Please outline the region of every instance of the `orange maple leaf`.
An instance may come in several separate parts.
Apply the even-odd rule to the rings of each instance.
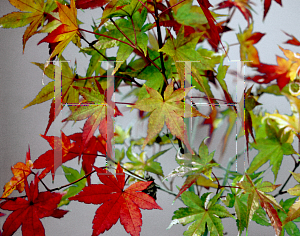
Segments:
[[[31,174],[31,170],[33,166],[30,155],[30,147],[28,147],[28,151],[26,154],[26,158],[25,162],[26,164],[19,162],[13,166],[12,165],[11,170],[14,176],[13,176],[9,182],[5,184],[3,193],[2,198],[6,198],[8,196],[16,189],[21,193],[24,189],[24,181],[27,177],[27,176]]]
[[[55,47],[50,56],[50,59],[54,58],[57,54],[61,55],[62,52],[67,45],[72,41],[79,47],[81,46],[80,41],[80,34],[77,21],[77,11],[74,0],[71,0],[70,7],[60,4],[62,3],[56,2],[56,3],[58,7],[59,15],[60,20],[62,24],[59,26],[38,43],[39,44],[43,42],[54,43],[55,43]]]
[[[281,91],[290,81],[294,81],[297,75],[299,75],[300,67],[300,55],[299,53],[295,53],[289,50],[285,49],[284,49],[279,46],[279,48],[283,51],[284,55],[289,59],[287,60],[281,57],[277,56],[277,64],[279,65],[271,65],[260,63],[262,64],[256,65],[257,69],[258,72],[263,73],[265,74],[261,75],[257,75],[253,77],[247,77],[247,79],[254,81],[258,83],[265,83],[263,84],[269,83],[274,80],[276,79],[277,80],[277,84]]]
[[[44,1],[38,0],[40,1],[28,0],[9,0],[12,5],[17,8],[24,12],[13,12],[4,16],[0,18],[0,27],[7,28],[13,28],[22,27],[26,25],[30,24],[25,31],[23,37],[23,53],[25,48],[25,45],[29,38],[35,34],[36,34],[38,27],[42,25],[49,15],[49,8],[45,7],[45,5],[49,5],[48,2],[44,4]],[[48,13],[47,10],[45,10],[48,9]]]

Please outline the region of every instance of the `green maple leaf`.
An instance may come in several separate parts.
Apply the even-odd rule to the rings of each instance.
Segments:
[[[163,176],[163,171],[161,166],[160,163],[155,161],[155,159],[162,155],[170,149],[158,152],[151,157],[149,158],[148,159],[145,152],[140,153],[139,155],[135,153],[132,150],[132,145],[133,147],[132,143],[131,145],[127,150],[126,154],[128,158],[131,162],[128,162],[124,164],[124,168],[125,167],[129,170],[135,170],[137,174],[141,175],[143,178],[145,171],[147,171],[159,175]]]
[[[64,191],[68,191],[67,192],[62,198],[58,206],[59,207],[63,205],[68,205],[70,201],[68,198],[74,196],[80,192],[86,185],[87,180],[85,178],[73,184],[68,188]],[[68,167],[61,165],[63,166],[61,166],[69,183],[76,181],[81,178],[84,177],[85,174],[82,168],[80,172],[80,173],[76,170],[72,168]]]
[[[192,88],[185,89],[181,88],[173,92],[173,81],[167,87],[164,93],[164,98],[155,90],[144,85],[151,98],[146,98],[139,101],[131,107],[147,112],[151,112],[149,119],[148,127],[147,136],[142,147],[143,150],[147,143],[159,133],[163,127],[165,122],[170,132],[184,142],[188,149],[193,153],[192,149],[187,141],[187,136],[186,127],[182,117],[189,117],[202,116],[208,118],[202,114],[193,107],[186,103],[181,101],[185,96]]]
[[[261,225],[270,226],[269,220],[268,220],[266,216],[266,212],[260,206],[256,207],[256,203],[250,206],[254,208],[255,209],[249,211],[248,204],[248,200],[250,201],[254,198],[248,193],[243,193],[243,190],[238,188],[231,188],[231,193],[228,193],[225,200],[222,200],[225,205],[230,208],[234,207],[235,209],[237,219],[236,220],[237,227],[239,231],[240,235],[241,235],[245,228],[248,232],[248,227],[251,220],[252,220]],[[237,176],[233,181],[232,186],[236,186],[237,181],[241,179],[239,175],[238,178]],[[248,213],[251,213],[254,212],[253,215]],[[259,181],[261,180],[256,180]]]
[[[270,165],[272,165],[272,171],[276,180],[278,172],[282,163],[283,155],[289,155],[295,153],[295,151],[290,143],[286,142],[287,140],[287,135],[282,135],[283,129],[277,130],[275,125],[270,125],[266,124],[265,128],[265,132],[267,135],[263,138],[256,139],[256,144],[254,143],[251,144],[254,148],[258,150],[259,152],[254,158],[251,163],[249,169],[248,167],[247,173],[252,173],[255,171],[268,161],[270,161]]]
[[[216,203],[221,195],[222,191],[209,200],[209,195],[212,193],[204,193],[201,198],[192,192],[188,191],[183,193],[181,197],[184,203],[184,204],[188,206],[187,208],[180,208],[174,212],[174,216],[172,218],[172,222],[168,228],[175,224],[181,223],[182,225],[186,225],[192,223],[188,228],[188,230],[184,232],[184,236],[197,235],[203,235],[205,231],[206,225],[211,236],[223,235],[223,226],[222,222],[220,218],[229,217],[235,218],[226,210],[226,208]]]
[[[142,3],[141,2],[145,3],[146,0],[120,0],[118,1],[111,1],[115,3],[112,9],[109,13],[102,16],[102,19],[114,17],[118,17],[131,16],[142,6]]]
[[[148,54],[151,60],[155,63],[157,67],[153,66],[152,64],[147,66],[145,61],[141,58],[138,59],[133,61],[128,64],[128,67],[132,68],[136,69],[135,70],[128,72],[121,72],[121,74],[127,74],[133,77],[135,77],[142,80],[147,80],[144,84],[158,91],[160,91],[163,86],[164,82],[164,79],[162,73],[156,68],[158,67],[161,68],[161,65],[160,60],[154,60],[158,58],[159,58],[159,53],[156,51],[149,48],[148,49]],[[172,59],[169,57],[167,61],[164,61],[164,65],[166,70],[166,77],[168,78],[172,77],[172,72],[171,67]],[[143,87],[139,89],[138,98],[138,100],[149,97],[149,95],[145,87]]]
[[[187,181],[192,185],[192,182],[195,182],[201,174],[203,174],[208,177],[212,182],[213,180],[211,177],[212,167],[220,165],[217,163],[212,163],[212,162],[214,154],[214,151],[210,154],[207,146],[204,142],[206,138],[205,138],[200,145],[198,155],[189,153],[184,154],[180,155],[177,155],[176,159],[177,163],[181,166],[179,166],[172,171],[169,175],[164,178],[166,179],[172,177],[178,176],[182,177],[185,176],[189,176],[189,177],[185,183],[184,185],[187,184]],[[179,197],[180,194],[188,188],[182,189],[184,188],[181,188],[179,193],[176,198]]]
[[[195,50],[195,48],[202,34],[196,33],[192,34],[187,37],[184,37],[184,27],[181,27],[178,34],[176,39],[171,38],[166,42],[162,48],[157,51],[163,52],[171,56],[174,62],[176,67],[179,74],[181,85],[183,88],[185,76],[185,63],[183,62],[193,61],[191,68],[191,70],[195,78],[194,78],[196,82],[193,83],[194,86],[201,91],[206,93],[209,98],[213,98],[213,95],[208,84],[208,80],[203,78],[201,75],[201,71],[208,70],[215,70],[211,66],[210,57],[202,56],[201,51]],[[210,102],[213,103],[213,101]]]
[[[296,222],[298,222],[300,221],[299,206],[299,201],[294,201],[298,198],[297,197],[293,198],[290,198],[284,201],[282,200],[280,201],[280,205],[282,206],[285,211],[278,210],[278,214],[280,218],[283,223],[283,226],[281,236],[284,236],[284,232],[286,231],[288,235],[295,236],[300,236],[300,231],[297,226],[292,220]],[[287,211],[288,213],[288,214],[286,213]]]
[[[145,32],[152,28],[152,24],[144,24],[147,16],[147,11],[144,7],[141,13],[137,11],[131,16],[126,19],[125,18],[117,19],[114,24],[106,24],[106,28],[108,31],[104,33],[104,34],[131,44],[131,43],[141,49],[145,56],[147,55],[147,51],[148,37]],[[119,47],[116,60],[118,61],[114,70],[114,74],[130,55],[133,51],[135,49],[127,44],[118,42],[118,43],[112,45],[119,45]],[[100,37],[98,42],[104,43],[109,39],[101,39],[104,37]],[[128,39],[124,36],[125,34],[128,38]],[[118,30],[121,29],[122,33]],[[104,40],[104,42],[101,41]]]
[[[183,25],[191,26],[195,28],[196,27],[202,24],[204,24],[208,23],[207,19],[204,14],[200,6],[192,6],[192,1],[190,1],[185,4],[181,4],[177,11],[177,12],[174,16],[175,20],[179,23]]]
[[[251,220],[255,211],[259,208],[259,203],[266,212],[271,221],[271,223],[275,231],[276,236],[280,236],[282,229],[282,223],[274,207],[278,208],[284,211],[282,207],[277,202],[274,197],[265,192],[271,192],[281,185],[275,185],[268,181],[262,182],[262,179],[259,179],[256,184],[252,180],[249,175],[245,174],[244,179],[236,185],[242,189],[243,189],[244,193],[248,193],[247,208],[247,217],[249,216],[248,225]]]

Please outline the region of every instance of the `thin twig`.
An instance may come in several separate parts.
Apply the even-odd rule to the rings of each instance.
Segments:
[[[155,16],[155,20],[157,29],[158,39],[159,48],[160,50],[163,46],[162,41],[162,37],[160,28],[159,23],[159,18],[157,6],[156,0],[152,1],[154,2]],[[164,82],[163,87],[161,91],[162,97],[168,83],[167,80],[166,76],[164,63],[163,52],[160,51],[160,55],[161,65],[162,73],[164,78]]]

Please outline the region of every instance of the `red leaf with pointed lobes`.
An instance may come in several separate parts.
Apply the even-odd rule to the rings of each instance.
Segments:
[[[143,182],[138,182],[131,185],[126,189],[124,191],[125,179],[125,175],[119,163],[116,170],[116,177],[114,176],[108,171],[102,168],[94,167],[102,184],[93,184],[83,189],[80,193],[73,197],[69,198],[71,200],[75,200],[90,204],[102,204],[97,210],[93,222],[93,236],[98,235],[111,228],[118,220],[120,217],[120,222],[124,227],[127,233],[129,233],[133,236],[139,236],[140,234],[142,222],[140,208],[145,209],[163,209],[157,205],[154,199],[145,193],[141,192],[143,190],[147,188],[153,181]]]
[[[268,12],[271,5],[272,0],[265,0],[264,3],[264,13],[263,20],[264,20]],[[274,0],[281,6],[282,6],[281,0]]]
[[[294,36],[287,33],[283,31],[286,35],[292,38],[292,39],[287,40],[287,41],[284,43],[289,44],[297,46],[300,46],[300,41],[294,37]]]
[[[259,75],[257,75],[253,77],[248,77],[245,79],[251,80],[258,83],[264,83],[262,84],[269,83],[275,79],[277,80],[277,84],[281,90],[291,81],[293,81],[299,73],[298,69],[300,65],[300,54],[297,53],[297,54],[289,50],[280,47],[280,48],[288,59],[288,60],[285,59],[281,57],[277,56],[277,64],[279,65],[270,65],[261,63],[258,65],[256,65],[257,71],[265,74]]]
[[[82,8],[80,9],[89,9],[87,8],[93,9],[95,8],[104,6],[107,3],[111,1],[109,0],[76,0],[76,8],[78,9]]]
[[[208,23],[210,27],[211,37],[211,41],[216,48],[220,41],[221,43],[221,44],[225,52],[227,52],[226,51],[220,39],[219,35],[219,31],[217,25],[216,27],[217,22],[216,21],[213,17],[211,13],[208,9],[210,7],[212,7],[208,0],[197,0],[204,14],[207,19]]]
[[[224,1],[218,4],[218,8],[217,9],[229,8],[230,10],[233,7],[237,7],[247,21],[249,26],[249,20],[252,19],[252,15],[249,9],[251,9],[249,0],[236,0],[234,1],[230,0],[226,0],[228,1]]]
[[[0,208],[6,210],[13,211],[7,218],[3,226],[3,236],[9,236],[13,235],[16,230],[22,225],[22,236],[29,236],[36,235],[43,236],[45,235],[45,231],[40,219],[46,217],[53,217],[60,218],[64,216],[68,211],[57,209],[57,205],[58,205],[63,195],[59,193],[43,192],[38,191],[38,178],[37,174],[34,180],[28,187],[27,179],[25,179],[25,187],[27,198],[27,200],[23,198],[17,198],[14,201],[10,200],[5,201],[0,204]]]
[[[76,133],[71,135],[68,137],[77,143],[70,149],[70,153],[76,153],[79,157],[79,161],[81,156],[82,156],[82,167],[85,173],[87,174],[91,172],[97,156],[97,152],[99,152],[105,155],[106,153],[106,141],[100,134],[98,137],[92,136],[92,137],[86,145],[84,144],[82,136],[82,133]],[[91,183],[91,176],[88,176],[87,179],[88,185],[92,184]]]
[[[70,142],[70,138],[67,136],[62,132],[61,133],[61,138],[54,136],[49,136],[41,135],[43,138],[47,140],[52,149],[47,151],[38,158],[33,164],[33,168],[36,169],[41,169],[45,168],[42,172],[39,177],[42,179],[43,178],[51,171],[52,175],[52,179],[54,180],[55,172],[58,167],[62,164],[78,156],[78,154],[69,152],[70,150],[74,145],[75,144]]]

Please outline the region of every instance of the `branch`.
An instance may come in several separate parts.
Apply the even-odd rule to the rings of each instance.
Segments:
[[[289,176],[282,186],[279,191],[276,195],[273,196],[276,197],[283,194],[287,193],[287,191],[283,191],[283,190],[289,181],[292,176],[292,174],[289,175]],[[294,171],[299,167],[300,163],[300,162],[297,162],[295,165],[293,170],[292,171],[292,172],[296,172]]]
[[[84,176],[80,178],[77,180],[65,185],[49,190],[51,192],[56,191],[61,189],[72,185],[80,181],[85,178],[86,178],[95,172],[97,171],[95,170],[92,171]],[[105,167],[99,167],[102,168],[107,168]]]
[[[161,32],[159,24],[159,18],[156,0],[152,1],[154,2],[155,16],[155,20],[157,29],[158,39],[159,49],[161,49],[163,47],[162,38]],[[161,91],[162,97],[163,95],[165,90],[168,83],[167,80],[165,72],[165,68],[164,63],[163,54],[160,50],[160,55],[161,65],[162,73],[164,78],[164,82],[163,87]]]

